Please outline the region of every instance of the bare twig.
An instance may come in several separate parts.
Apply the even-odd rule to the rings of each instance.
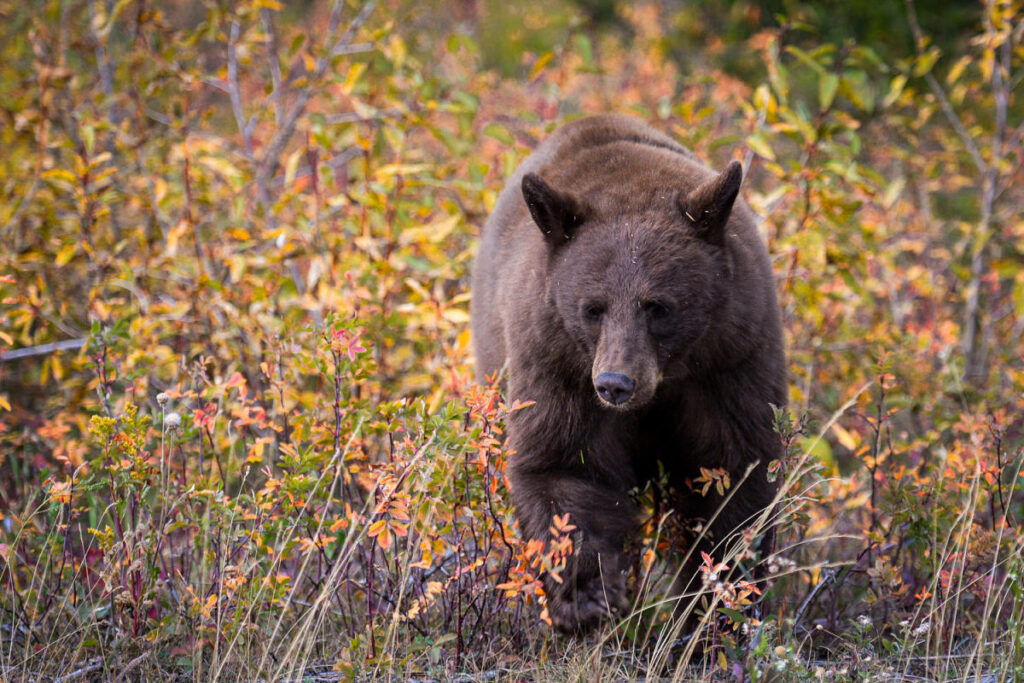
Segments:
[[[105,661],[98,657],[91,660],[84,666],[74,671],[62,676],[53,679],[53,683],[62,683],[87,676],[92,673],[105,667]]]
[[[269,197],[268,187],[269,179],[276,169],[281,154],[293,135],[299,119],[312,97],[316,83],[323,77],[330,63],[329,56],[342,47],[348,45],[359,29],[369,17],[376,5],[376,0],[368,0],[340,38],[335,40],[344,4],[341,0],[336,0],[332,8],[328,22],[327,37],[325,43],[326,53],[317,60],[313,73],[299,92],[293,105],[285,117],[283,122],[269,142],[256,175],[257,186],[261,194],[265,193]]]
[[[41,355],[45,355],[60,351],[78,349],[86,344],[88,338],[79,338],[75,339],[66,340],[6,351],[0,351],[0,363],[10,362],[23,358]]]
[[[936,98],[944,114],[960,138],[971,157],[977,169],[983,173],[987,172],[988,166],[973,139],[954,109],[945,92],[933,73],[929,71],[924,76],[925,80],[933,94]],[[915,47],[919,55],[922,54],[922,48],[925,43],[925,38],[917,17],[914,0],[904,0],[906,8],[909,25],[915,41]]]
[[[281,90],[282,78],[277,41],[277,36],[270,9],[263,7],[260,11],[260,17],[267,39],[267,56],[272,82],[273,89],[269,98],[274,107],[275,125],[280,126],[284,117],[284,104]]]
[[[401,107],[389,107],[384,109],[380,109],[370,114],[361,114],[354,112],[347,112],[325,116],[325,121],[329,124],[352,123],[383,119],[402,116],[407,112]]]
[[[1007,130],[1007,114],[1009,98],[1009,84],[1013,80],[1010,72],[1013,37],[1007,34],[997,49],[996,61],[992,69],[991,84],[995,107],[994,115],[995,125],[991,142],[991,159],[986,161],[976,143],[955,111],[943,88],[931,71],[925,74],[924,78],[945,116],[957,134],[971,158],[981,178],[981,216],[972,241],[970,275],[965,292],[962,348],[965,360],[964,379],[971,384],[982,375],[983,344],[978,344],[983,309],[981,298],[981,283],[986,271],[986,247],[991,235],[995,203],[999,194],[1000,168],[1004,154],[1004,146]],[[917,17],[913,0],[904,0],[908,19],[918,53],[922,53],[925,37]],[[985,34],[993,38],[999,29],[992,22],[992,0],[988,0],[985,16]]]
[[[129,680],[129,674],[152,655],[149,651],[144,653],[134,658],[123,668],[116,681],[125,681]]]
[[[245,120],[238,78],[238,66],[236,50],[236,45],[239,38],[240,26],[237,20],[231,23],[227,54],[228,60],[227,68],[228,84],[228,91],[236,124],[242,136],[246,155],[251,159],[253,152],[251,137],[251,127]]]
[[[331,54],[334,56],[357,54],[368,52],[376,49],[376,44],[372,42],[364,42],[360,43],[355,43],[348,45],[339,45],[335,47]]]

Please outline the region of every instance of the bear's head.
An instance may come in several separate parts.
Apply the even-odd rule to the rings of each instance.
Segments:
[[[592,383],[598,399],[606,408],[627,411],[649,404],[663,378],[690,375],[687,359],[724,303],[728,287],[729,259],[725,248],[726,228],[742,179],[742,165],[734,161],[722,173],[688,189],[653,193],[638,209],[636,202],[589,202],[554,186],[532,172],[522,179],[522,191],[531,215],[544,236],[549,253],[547,280],[549,302],[589,364]]]

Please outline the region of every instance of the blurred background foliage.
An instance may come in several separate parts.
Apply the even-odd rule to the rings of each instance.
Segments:
[[[771,666],[801,679],[908,672],[943,679],[982,670],[1007,679],[1024,676],[1021,479],[1024,402],[1024,273],[1022,75],[1024,19],[1020,2],[653,2],[341,1],[150,2],[146,0],[0,0],[0,660],[4,681],[78,672],[97,677],[278,678],[331,669],[343,676],[509,670],[544,680],[554,667],[612,679],[688,665],[758,681]],[[744,196],[758,214],[773,260],[789,344],[791,415],[782,421],[791,491],[774,566],[781,572],[759,619],[712,606],[704,659],[677,653],[665,616],[643,611],[575,651],[541,627],[540,575],[558,571],[560,555],[518,539],[503,479],[501,397],[472,383],[467,282],[476,237],[506,177],[535,144],[565,119],[605,111],[631,112],[677,138],[713,167],[744,161]],[[632,584],[656,586],[672,554],[652,508]],[[602,657],[603,638],[617,638],[627,656]]]

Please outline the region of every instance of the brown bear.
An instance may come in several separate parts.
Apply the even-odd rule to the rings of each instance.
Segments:
[[[676,514],[696,527],[705,522],[697,550],[711,551],[732,532],[746,527],[772,504],[777,487],[768,481],[765,464],[783,454],[772,407],[786,402],[784,343],[769,257],[750,209],[737,197],[742,178],[741,164],[733,161],[718,175],[699,163],[687,149],[639,120],[617,114],[583,118],[559,128],[525,160],[504,189],[484,229],[472,277],[472,328],[479,381],[505,369],[508,398],[534,404],[510,414],[507,441],[512,453],[507,474],[522,534],[529,538],[547,539],[553,515],[569,513],[575,549],[560,583],[546,583],[550,619],[563,631],[585,630],[628,605],[625,587],[626,543],[638,530],[637,510],[629,491],[658,476],[667,476]],[[689,485],[702,468],[725,468],[734,483],[727,502],[713,492],[705,497]],[[700,552],[693,552],[673,590],[682,591],[698,571]],[[770,530],[761,538],[762,551],[773,543]]]

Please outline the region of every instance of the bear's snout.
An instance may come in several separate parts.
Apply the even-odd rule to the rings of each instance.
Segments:
[[[632,397],[637,383],[626,374],[611,372],[601,372],[594,382],[596,390],[602,400],[612,405],[617,406],[624,404]]]

